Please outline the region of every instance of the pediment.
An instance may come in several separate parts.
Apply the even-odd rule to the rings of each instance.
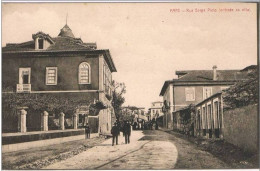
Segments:
[[[37,32],[37,33],[32,35],[32,37],[35,41],[37,38],[41,38],[48,41],[50,44],[54,44],[54,42],[52,38],[47,34],[44,34],[46,33],[39,31],[41,32]]]

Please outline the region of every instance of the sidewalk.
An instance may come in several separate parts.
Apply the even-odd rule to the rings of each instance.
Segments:
[[[35,141],[27,142],[12,144],[2,145],[2,153],[11,152],[12,152],[29,149],[43,147],[43,146],[47,146],[59,144],[72,141],[81,140],[85,139],[85,134],[81,135],[73,136],[57,138],[41,140]],[[97,137],[100,135],[97,133],[92,133],[91,136],[91,138]],[[28,135],[31,134],[38,134],[34,132],[32,133],[27,133]],[[10,136],[13,134],[7,134],[4,136]],[[51,131],[54,132],[63,132],[61,131]],[[70,131],[72,130],[67,130]],[[19,133],[18,134],[19,136]]]
[[[172,143],[165,141],[155,141],[139,140],[145,135],[140,131],[132,131],[131,140],[130,144],[124,144],[124,138],[122,134],[119,138],[119,145],[112,146],[112,138],[105,141],[100,145],[94,147],[73,157],[53,164],[41,169],[77,169],[75,170],[84,169],[169,169],[173,167],[177,160],[178,153],[176,147]]]
[[[2,153],[2,169],[9,170],[13,170],[30,169],[37,170],[43,167],[45,167],[53,163],[61,161],[74,156],[86,150],[101,144],[102,143],[107,140],[103,137],[92,137],[89,139],[84,139],[71,141],[59,144],[55,144],[39,147],[16,151],[14,152]]]

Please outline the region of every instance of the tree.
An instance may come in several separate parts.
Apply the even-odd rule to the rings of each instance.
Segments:
[[[255,104],[258,103],[258,72],[259,71],[255,70],[249,73],[248,73],[247,77],[248,79],[240,81],[235,84],[229,88],[223,91],[223,98],[225,106],[224,105],[225,109],[229,109],[236,108],[244,106],[251,104]]]
[[[112,85],[114,88],[112,92],[112,105],[114,109],[117,121],[118,120],[119,120],[121,113],[122,106],[125,101],[125,99],[122,95],[126,93],[126,87],[124,83],[119,83],[113,80],[112,83]]]

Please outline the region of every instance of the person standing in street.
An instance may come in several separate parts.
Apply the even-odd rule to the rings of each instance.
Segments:
[[[129,121],[126,121],[124,124],[124,130],[123,128],[124,132],[125,140],[125,144],[129,144],[130,142],[131,129],[131,125],[130,125]]]
[[[111,130],[112,137],[113,137],[112,141],[112,145],[113,147],[116,140],[116,145],[118,145],[118,141],[119,129],[116,123],[117,122],[115,122]]]
[[[90,138],[90,128],[88,124],[89,123],[86,123],[85,128],[85,138],[88,139]]]

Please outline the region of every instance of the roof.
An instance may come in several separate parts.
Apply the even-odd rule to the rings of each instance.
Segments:
[[[163,96],[166,90],[170,83],[172,83],[172,80],[168,80],[166,81],[165,81],[160,93],[160,96]]]
[[[61,30],[58,36],[64,37],[68,37],[75,38],[73,33],[72,32],[72,31],[67,24],[61,29]]]
[[[180,85],[178,86],[185,85],[229,85],[239,80],[243,80],[247,78],[247,72],[242,72],[239,70],[217,70],[217,80],[213,80],[213,70],[184,70],[182,71],[176,71],[176,75],[177,75],[181,76],[177,79],[169,80],[165,81],[160,93],[160,96],[163,96],[165,92],[169,85],[169,84]]]
[[[105,59],[109,66],[112,72],[116,72],[116,68],[115,66],[109,50],[107,49],[97,49],[97,47],[96,43],[85,43],[79,38],[75,38],[71,30],[68,26],[67,23],[61,30],[61,31],[58,36],[59,37],[52,37],[47,34],[40,32],[32,35],[33,39],[34,39],[38,36],[40,36],[44,38],[50,42],[50,46],[46,49],[42,50],[36,50],[35,48],[35,44],[34,40],[29,41],[21,43],[13,44],[7,44],[5,48],[4,46],[1,51],[5,54],[12,53],[36,53],[40,54],[45,53],[62,52],[71,52],[75,53],[84,51],[89,53],[91,54],[95,53],[99,53],[103,54]]]
[[[52,39],[54,43],[50,45],[47,49],[43,50],[35,50],[35,45],[34,41],[30,41],[18,44],[7,44],[7,46],[2,48],[3,52],[27,52],[31,51],[40,52],[44,51],[48,52],[59,51],[66,51],[85,50],[95,50],[96,48],[96,44],[94,43],[83,43],[81,39],[74,38],[68,37],[55,37],[57,38],[52,38]]]
[[[257,70],[258,66],[256,65],[252,65],[248,66],[245,68],[239,71],[244,71],[253,70]]]
[[[33,40],[35,40],[37,36],[38,37],[43,38],[47,40],[48,41],[53,44],[54,43],[52,39],[49,35],[44,33],[40,31],[40,32],[37,33],[32,35]]]
[[[152,104],[157,103],[164,103],[161,101],[156,101],[152,102]]]
[[[217,96],[222,94],[222,92],[218,92],[214,94],[200,102],[195,105],[196,107],[204,103],[210,99],[211,99]]]
[[[178,75],[179,72],[183,73],[187,73],[182,75],[178,80],[187,81],[213,81],[213,70],[189,70],[187,71],[176,71],[176,75]],[[241,70],[217,70],[217,80],[220,81],[224,81],[237,80],[244,79],[247,73],[241,72],[239,71]]]

